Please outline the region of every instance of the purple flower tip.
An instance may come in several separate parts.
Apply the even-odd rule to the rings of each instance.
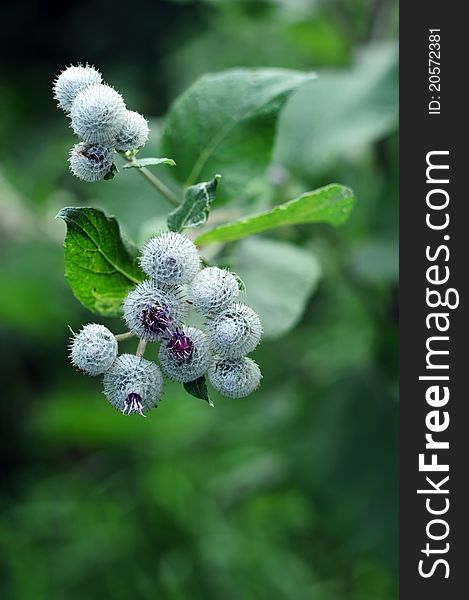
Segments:
[[[141,396],[137,393],[131,392],[127,397],[125,401],[125,406],[122,412],[126,415],[129,415],[135,412],[145,417],[143,410],[143,405]]]
[[[177,358],[181,359],[185,359],[189,358],[192,354],[193,348],[193,344],[190,338],[177,328],[172,334],[172,335],[167,347],[171,354]]]
[[[171,320],[169,316],[168,306],[148,305],[147,308],[143,309],[141,313],[140,319],[143,326],[146,330],[156,334],[161,335],[168,331],[169,325],[171,324]]]

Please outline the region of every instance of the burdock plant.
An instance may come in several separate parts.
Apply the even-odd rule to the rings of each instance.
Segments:
[[[281,205],[226,222],[231,213],[224,208],[235,198],[242,207],[258,201],[265,206],[273,188],[266,175],[275,141],[277,117],[292,94],[315,76],[310,73],[273,69],[234,70],[203,77],[178,99],[169,111],[160,145],[170,158],[138,158],[138,152],[147,144],[150,131],[146,118],[128,107],[120,93],[104,82],[99,71],[88,64],[67,67],[53,82],[53,96],[69,118],[72,131],[80,138],[69,153],[70,172],[83,182],[95,183],[114,179],[121,169],[134,169],[172,206],[165,229],[146,240],[140,251],[122,238],[116,219],[95,208],[63,208],[58,214],[67,224],[65,243],[66,275],[76,297],[93,312],[103,316],[122,316],[127,331],[116,335],[101,324],[89,324],[71,338],[70,359],[79,371],[92,375],[103,375],[104,397],[124,415],[137,414],[144,416],[161,401],[164,386],[163,375],[182,384],[189,393],[210,403],[206,380],[222,395],[233,399],[251,395],[260,385],[263,374],[250,354],[257,348],[263,334],[283,333],[298,321],[306,296],[295,292],[295,281],[313,281],[309,253],[266,238],[240,242],[243,238],[278,227],[319,221],[338,226],[346,220],[355,200],[350,189],[334,184],[302,195]],[[118,342],[131,337],[139,339],[135,354],[118,354]],[[167,172],[164,181],[147,168],[161,165],[172,166],[173,178]],[[239,300],[246,291],[245,283],[232,269],[233,265],[247,276],[254,293]],[[282,301],[282,278],[293,291],[291,302]],[[209,222],[211,207],[217,196],[220,207]],[[224,172],[224,184],[219,188],[219,170]],[[157,350],[146,349],[149,342],[159,345]],[[270,277],[269,263],[275,266]],[[256,307],[264,315],[262,323]]]

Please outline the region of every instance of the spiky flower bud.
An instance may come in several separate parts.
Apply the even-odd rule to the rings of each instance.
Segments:
[[[241,303],[235,303],[207,323],[207,333],[210,339],[215,353],[225,358],[239,358],[253,351],[259,342],[262,334],[262,327],[258,315],[249,307]]]
[[[239,398],[247,396],[257,389],[262,378],[261,372],[256,362],[246,356],[238,359],[224,359],[218,358],[213,361],[208,371],[209,381],[218,392],[227,397],[234,398]]]
[[[58,103],[58,106],[68,113],[71,109],[73,101],[78,94],[87,87],[94,84],[100,84],[102,80],[102,76],[94,67],[87,65],[79,65],[77,66],[71,66],[64,70],[55,80],[53,86],[53,94]]]
[[[70,170],[74,176],[86,182],[96,182],[102,180],[111,171],[113,163],[113,150],[107,146],[100,144],[88,144],[83,142],[76,145],[70,150],[69,163]]]
[[[95,376],[103,373],[110,368],[116,358],[118,351],[118,345],[115,336],[104,326],[100,324],[88,324],[83,327],[79,333],[75,335],[71,342],[70,349],[70,356],[72,364],[82,371],[90,375]]]
[[[143,116],[136,112],[130,110],[126,111],[124,125],[117,135],[116,140],[115,147],[117,151],[126,151],[138,149],[144,146],[148,139],[149,131],[148,123]]]
[[[73,101],[70,113],[71,119],[71,125],[75,133],[86,142],[109,144],[114,142],[125,121],[126,109],[122,96],[110,86],[103,84],[95,84],[87,87],[80,92]]]
[[[174,232],[166,232],[149,240],[143,249],[140,261],[142,269],[151,277],[159,283],[169,285],[190,283],[200,268],[200,261],[196,247],[191,240],[182,234]]]
[[[181,288],[177,286],[159,287],[153,280],[146,280],[129,293],[124,302],[124,319],[129,329],[139,337],[148,341],[154,341],[159,340],[171,330],[181,324],[188,312],[188,306]]]
[[[159,358],[162,370],[167,376],[176,381],[183,382],[194,381],[203,375],[207,370],[211,361],[211,354],[207,337],[203,332],[198,329],[191,327],[185,327],[181,330],[176,328],[169,339],[162,343],[159,352]]]
[[[236,300],[239,294],[239,288],[238,283],[233,274],[226,270],[215,267],[208,267],[201,270],[195,277],[191,285],[191,299],[195,309],[208,317],[212,317],[223,311]]]
[[[135,412],[143,416],[145,412],[156,406],[163,393],[163,380],[160,370],[156,364],[143,358],[128,354],[124,354],[117,358],[110,369],[104,374],[104,394],[110,403],[124,414],[128,415]]]

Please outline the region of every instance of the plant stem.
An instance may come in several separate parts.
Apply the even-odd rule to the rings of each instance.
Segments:
[[[178,198],[174,192],[151,172],[145,167],[136,167],[136,170],[159,192],[174,206],[179,206],[180,202]],[[121,155],[131,164],[137,164],[138,162],[134,156],[128,156],[125,154]]]
[[[137,357],[142,357],[145,351],[147,343],[146,340],[142,339],[140,339],[137,349],[136,354]]]
[[[129,331],[129,332],[118,334],[114,336],[118,342],[123,341],[130,338],[134,336],[135,334]]]

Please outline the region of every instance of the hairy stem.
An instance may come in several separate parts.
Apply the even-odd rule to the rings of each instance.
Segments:
[[[129,332],[118,334],[114,336],[118,342],[123,341],[130,338],[134,336],[135,334],[129,331]]]
[[[147,343],[146,340],[140,339],[137,349],[136,354],[137,357],[142,357],[145,351]]]
[[[146,180],[174,206],[179,206],[180,202],[176,194],[172,190],[145,167],[136,167],[136,169]],[[126,159],[129,164],[137,164],[138,162],[134,156],[130,156],[125,153],[121,155]]]

